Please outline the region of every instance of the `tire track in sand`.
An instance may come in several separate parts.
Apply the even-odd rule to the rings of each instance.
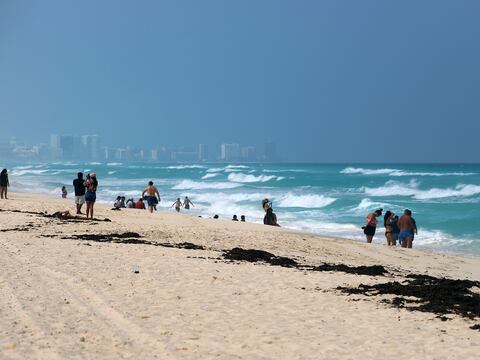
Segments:
[[[93,291],[82,286],[75,278],[64,273],[53,270],[44,265],[31,263],[26,257],[15,251],[8,244],[3,243],[4,254],[0,257],[5,259],[4,274],[17,274],[17,278],[22,280],[17,283],[17,290],[10,284],[9,292],[13,302],[18,308],[21,318],[33,327],[36,333],[48,338],[48,334],[56,334],[65,338],[63,344],[70,345],[67,350],[63,346],[45,357],[54,359],[61,358],[57,354],[61,349],[63,353],[69,353],[75,348],[76,354],[70,354],[82,358],[78,351],[78,341],[82,341],[84,350],[93,355],[89,350],[97,350],[103,341],[106,353],[96,355],[107,355],[112,358],[124,358],[140,356],[144,358],[164,358],[170,354],[165,348],[165,344],[160,342],[157,336],[150,334],[107,304],[104,300]],[[49,311],[54,314],[53,318],[47,318],[40,313],[42,307],[45,311],[52,306],[56,307],[56,311]],[[30,300],[35,297],[37,310],[33,309]],[[81,340],[80,333],[92,331]],[[30,278],[31,284],[19,284]],[[77,338],[72,332],[77,332]],[[5,282],[9,283],[8,277]],[[24,295],[19,296],[14,293]]]

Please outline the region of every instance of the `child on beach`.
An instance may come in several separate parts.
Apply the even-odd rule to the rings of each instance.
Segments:
[[[67,197],[67,190],[65,186],[62,186],[62,190],[61,188],[62,194],[62,198],[66,199]]]

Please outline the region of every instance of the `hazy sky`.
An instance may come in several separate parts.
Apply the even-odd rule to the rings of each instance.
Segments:
[[[479,161],[480,103],[480,0],[349,1],[343,0],[254,0],[90,1],[44,0],[33,1],[0,0],[0,138],[7,139],[13,135],[30,142],[48,141],[49,133],[97,133],[108,143],[117,145],[134,144],[148,147],[163,144],[238,142],[253,145],[275,140],[284,160],[335,161]]]

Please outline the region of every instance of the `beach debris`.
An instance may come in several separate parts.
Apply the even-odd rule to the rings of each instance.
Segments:
[[[237,247],[230,250],[224,251],[223,258],[234,261],[261,262],[265,262],[275,266],[290,267],[298,267],[298,263],[294,260],[286,257],[278,257],[271,253],[262,250],[250,249],[244,249]]]
[[[323,264],[312,268],[313,271],[336,271],[360,275],[383,276],[389,272],[384,267],[380,265],[362,266],[350,266],[343,264],[329,264],[325,263]]]
[[[343,264],[331,264],[325,263],[318,266],[299,264],[296,260],[286,257],[277,256],[271,253],[262,250],[252,249],[244,249],[236,247],[230,250],[224,251],[223,257],[228,260],[234,261],[261,262],[269,263],[274,266],[279,266],[299,269],[305,271],[331,271],[342,272],[359,275],[383,276],[389,272],[384,267],[379,265],[365,266],[351,266]]]
[[[172,248],[194,250],[205,250],[205,247],[188,242],[172,243],[153,241],[141,239],[142,237],[139,233],[133,232],[126,232],[124,233],[94,234],[84,233],[86,234],[75,234],[69,237],[64,237],[63,239],[83,240],[87,241],[102,242],[106,242],[122,244],[129,244],[148,245],[165,247]],[[44,237],[54,237],[51,235],[44,235]]]
[[[371,285],[361,284],[357,287],[337,287],[336,289],[342,292],[350,295],[355,294],[367,296],[396,295],[391,299],[385,299],[381,301],[398,308],[404,308],[410,311],[417,311],[433,313],[443,320],[450,319],[445,315],[458,315],[472,320],[480,318],[480,293],[471,289],[480,287],[480,281],[440,278],[427,275],[417,274],[409,274],[402,282],[396,281]]]
[[[107,242],[111,242],[112,240],[119,239],[134,239],[141,238],[141,235],[135,232],[127,232],[123,233],[119,233],[101,234],[75,234],[68,238],[69,239],[88,240],[92,241]]]
[[[471,329],[480,331],[480,324],[476,324],[472,326],[469,328]]]

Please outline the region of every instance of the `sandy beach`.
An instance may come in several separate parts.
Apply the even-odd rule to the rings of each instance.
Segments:
[[[480,353],[480,331],[474,328],[480,321],[478,314],[480,303],[473,303],[473,313],[462,304],[455,307],[457,313],[435,313],[427,306],[422,312],[407,308],[423,304],[393,301],[398,294],[366,296],[360,293],[350,295],[337,287],[357,289],[360,284],[368,286],[393,282],[406,284],[411,274],[473,281],[467,288],[479,299],[480,262],[478,258],[438,253],[423,249],[390,248],[384,245],[384,236],[380,231],[372,245],[343,239],[331,239],[255,224],[200,218],[182,214],[127,209],[112,211],[109,206],[96,204],[94,221],[65,221],[41,215],[74,208],[73,199],[54,199],[38,195],[11,193],[8,201],[0,201],[0,351],[0,359],[352,359],[378,359],[391,357],[397,359],[475,359]],[[235,248],[260,250],[267,261],[239,261],[230,250]],[[379,269],[386,272],[367,275]]]

